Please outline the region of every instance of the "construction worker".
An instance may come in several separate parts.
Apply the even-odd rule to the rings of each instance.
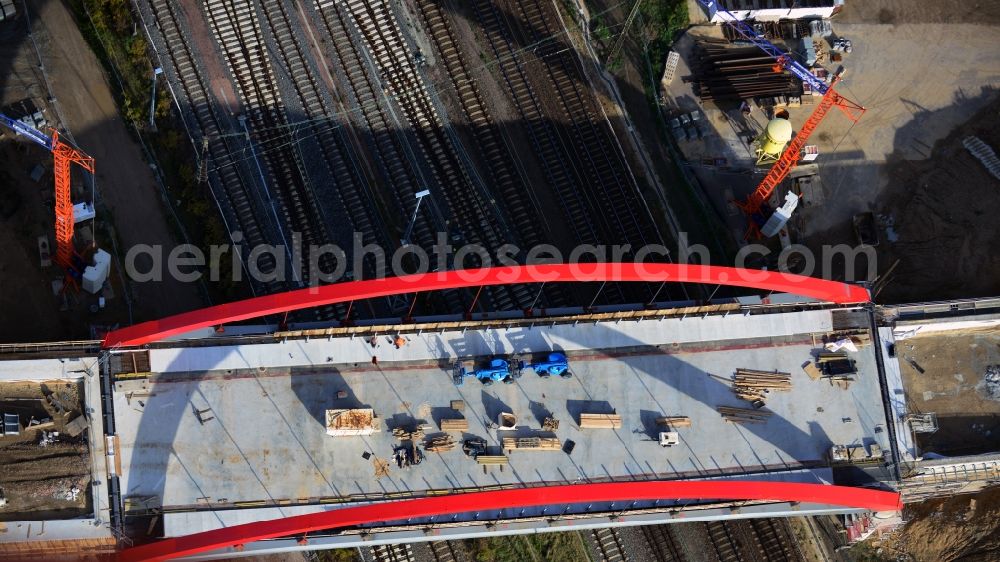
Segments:
[[[406,339],[401,335],[397,334],[397,335],[394,340],[394,345],[396,349],[400,349],[402,347],[406,344]]]

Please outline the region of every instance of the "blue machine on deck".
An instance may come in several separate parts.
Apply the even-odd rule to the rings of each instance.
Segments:
[[[557,375],[563,378],[571,378],[572,376],[569,370],[568,359],[563,353],[554,352],[548,355],[547,360],[526,365],[526,367],[533,369],[540,377],[545,378]]]
[[[456,385],[462,385],[466,377],[475,377],[486,386],[491,385],[496,382],[503,382],[509,385],[521,376],[521,371],[522,363],[517,360],[510,360],[506,358],[498,357],[492,358],[487,366],[476,368],[469,370],[460,362],[455,365],[455,370],[453,376]]]
[[[563,378],[572,378],[566,354],[555,352],[548,355],[546,360],[533,363],[526,363],[515,356],[511,357],[493,357],[486,366],[469,369],[460,362],[456,363],[453,374],[453,380],[456,385],[462,385],[466,377],[474,377],[485,385],[491,385],[496,382],[511,384],[521,376],[523,369],[530,368],[541,377],[559,376]]]

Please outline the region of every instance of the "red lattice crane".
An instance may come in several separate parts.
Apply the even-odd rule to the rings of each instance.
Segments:
[[[841,96],[833,87],[840,78],[839,75],[834,78],[814,110],[751,195],[745,201],[736,203],[747,215],[749,219],[747,238],[759,237],[759,227],[753,217],[759,215],[763,207],[779,184],[785,179],[801,157],[802,150],[813,132],[833,107],[841,109],[849,119],[856,122],[864,112],[865,108]]]
[[[70,166],[75,163],[92,174],[94,173],[94,159],[69,145],[61,142],[59,138],[58,132],[53,132],[52,143],[52,152],[54,159],[56,258],[58,264],[68,270],[73,268],[73,258],[75,254],[75,249],[73,241],[75,221],[71,193],[71,175]]]
[[[71,164],[78,164],[93,175],[94,171],[94,159],[68,144],[61,141],[58,132],[54,131],[51,138],[19,120],[0,114],[0,122],[21,135],[44,147],[53,154],[54,162],[55,208],[56,262],[68,272],[78,269],[74,263],[75,249],[73,241],[75,221],[71,193]]]

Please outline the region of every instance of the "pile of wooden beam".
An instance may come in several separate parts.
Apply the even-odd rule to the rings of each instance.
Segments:
[[[440,430],[448,432],[463,432],[469,430],[469,423],[467,418],[454,418],[450,419],[440,419]]]
[[[538,451],[560,451],[562,447],[560,440],[554,437],[521,437],[517,438],[509,437],[502,438],[502,449],[510,451],[515,450]]]
[[[737,369],[733,377],[733,392],[741,398],[758,406],[763,405],[766,394],[772,391],[791,391],[791,377],[790,373],[760,371],[747,369]]]
[[[392,435],[399,441],[418,441],[424,437],[424,428],[418,425],[415,429],[411,430],[401,427],[394,428],[392,431]]]
[[[620,429],[622,426],[621,416],[616,414],[602,414],[580,413],[579,427],[582,429]]]
[[[508,458],[504,455],[478,455],[476,458],[477,463],[481,465],[498,465],[503,466],[508,464]]]
[[[451,450],[456,447],[456,443],[450,435],[445,434],[427,438],[429,439],[425,440],[424,449],[429,452],[442,452]]]
[[[656,418],[656,424],[659,426],[672,428],[685,427],[691,427],[691,419],[687,416],[665,416]]]
[[[717,410],[722,416],[725,421],[731,423],[765,423],[772,414],[772,412],[763,410],[738,408],[723,406],[717,406]]]

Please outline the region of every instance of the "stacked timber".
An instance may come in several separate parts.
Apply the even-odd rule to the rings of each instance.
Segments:
[[[399,441],[418,441],[424,437],[424,426],[418,426],[412,430],[401,427],[394,428],[392,431],[392,435]]]
[[[620,429],[622,426],[621,416],[616,414],[602,414],[580,413],[579,427],[582,429]]]
[[[502,438],[502,448],[509,451],[515,450],[534,451],[561,451],[562,446],[560,440],[554,437],[521,437],[517,438],[509,437]]]
[[[772,391],[791,391],[791,377],[790,373],[760,371],[745,369],[737,369],[733,377],[733,392],[741,398],[755,404],[763,404],[765,395]]]
[[[666,416],[656,418],[655,422],[659,426],[674,428],[683,427],[691,427],[691,419],[687,416]]]
[[[481,465],[507,465],[509,461],[506,455],[478,455],[476,458],[477,463]]]
[[[696,63],[693,68],[694,80],[694,90],[703,102],[736,101],[755,98],[796,95],[801,95],[801,85],[794,76],[787,72],[774,72],[775,60],[755,46],[733,46],[727,43],[707,40],[698,42],[696,48]]]
[[[455,418],[451,419],[440,419],[440,430],[448,432],[461,432],[468,431],[469,427],[469,421],[465,418]]]
[[[763,410],[739,408],[723,406],[718,406],[717,410],[726,422],[743,424],[744,423],[766,423],[772,412]]]
[[[450,435],[445,434],[427,438],[424,445],[424,449],[429,452],[442,452],[451,450],[455,448],[456,443]]]

